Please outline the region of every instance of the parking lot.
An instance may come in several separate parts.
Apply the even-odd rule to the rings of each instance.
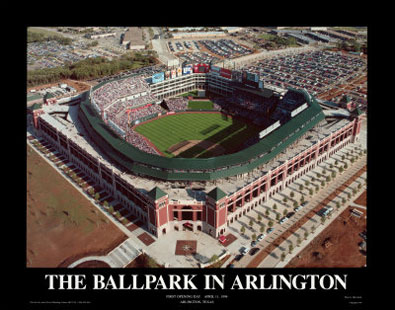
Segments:
[[[198,62],[217,63],[225,59],[230,59],[247,55],[252,54],[253,50],[236,42],[236,41],[228,39],[218,39],[214,40],[206,39],[201,40],[179,40],[167,42],[168,51],[180,58],[181,62],[194,63]]]
[[[345,93],[349,94],[356,102],[362,106],[366,106],[367,102],[366,97],[366,78],[367,64],[364,58],[346,55],[339,52],[325,51],[314,51],[294,55],[282,56],[266,59],[244,66],[241,68],[260,74],[265,83],[285,89],[289,87],[304,88],[319,98],[326,100],[331,100],[338,102]],[[318,96],[325,93],[328,96]]]

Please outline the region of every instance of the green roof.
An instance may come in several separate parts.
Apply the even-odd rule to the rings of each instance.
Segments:
[[[276,156],[292,143],[313,127],[325,117],[320,106],[313,96],[302,90],[291,90],[303,93],[309,105],[306,109],[272,132],[255,144],[237,153],[210,158],[169,158],[143,152],[116,135],[104,122],[90,103],[88,96],[81,102],[79,116],[99,147],[112,159],[131,172],[167,180],[212,180],[245,173],[267,162]]]
[[[44,97],[45,100],[48,99],[56,97],[51,93],[47,92]]]
[[[159,188],[157,187],[154,188],[148,193],[148,196],[152,198],[155,201],[161,198],[162,197],[168,195]]]
[[[42,104],[40,103],[36,103],[34,104],[28,108],[33,111],[34,110],[40,109],[42,106]]]
[[[218,201],[223,198],[227,196],[226,195],[220,188],[216,187],[206,195],[208,196],[215,200],[216,201]]]
[[[358,115],[358,116],[362,114],[364,114],[364,112],[358,107],[352,111],[352,113]]]

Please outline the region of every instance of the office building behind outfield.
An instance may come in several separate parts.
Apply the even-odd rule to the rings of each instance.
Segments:
[[[122,99],[103,105],[95,96],[95,91],[105,86],[108,82],[99,84],[81,96],[81,103],[77,106],[70,107],[68,121],[60,117],[55,105],[46,105],[34,112],[36,133],[47,140],[62,154],[110,193],[116,201],[127,208],[146,225],[148,231],[159,238],[170,231],[195,230],[203,231],[216,238],[227,232],[229,225],[267,200],[348,144],[358,141],[361,123],[361,113],[358,108],[341,117],[326,116],[314,97],[304,90],[290,89],[281,95],[265,87],[258,77],[252,74],[227,70],[204,64],[180,68],[174,75],[170,70],[140,83],[141,90],[137,98],[145,104],[145,95],[150,101],[146,106],[154,107],[162,101],[180,94],[196,90],[204,90],[212,97],[231,98],[236,96],[262,102],[262,112],[256,113],[255,118],[264,118],[266,127],[259,135],[256,143],[236,153],[210,158],[168,158],[158,155],[146,153],[126,142],[120,134],[111,129],[105,117],[107,111]],[[234,115],[239,110],[232,107]],[[129,91],[125,96],[133,97]]]

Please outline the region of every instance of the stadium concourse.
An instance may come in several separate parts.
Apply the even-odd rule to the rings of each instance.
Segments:
[[[267,88],[259,75],[248,71],[229,70],[206,64],[195,64],[156,73],[150,78],[134,75],[102,82],[81,95],[79,105],[70,106],[66,113],[56,103],[30,109],[35,130],[34,135],[46,140],[61,154],[80,169],[110,195],[114,204],[141,222],[146,231],[156,237],[161,237],[172,231],[202,231],[215,238],[228,233],[230,225],[310,171],[348,145],[358,141],[362,118],[362,114],[358,107],[336,117],[324,114],[323,109],[312,95],[303,89],[290,88],[279,91]],[[134,126],[144,122],[187,110],[190,98],[178,96],[196,90],[206,90],[206,95],[213,103],[213,110],[261,126],[262,130],[246,141],[239,142],[243,149],[235,153],[209,158],[168,158],[160,155],[151,142],[133,130]]]

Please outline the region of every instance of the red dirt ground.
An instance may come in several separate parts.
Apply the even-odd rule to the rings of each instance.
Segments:
[[[367,192],[366,190],[353,202],[360,205],[365,206],[367,205]]]
[[[75,267],[76,268],[110,268],[110,267],[107,263],[100,261],[94,260],[92,261],[88,261],[80,264]]]
[[[34,151],[27,145],[27,188],[26,235],[27,267],[65,267],[74,261],[88,255],[105,255],[128,237],[123,233],[98,210]]]
[[[360,251],[358,244],[363,240],[358,234],[366,229],[366,221],[365,214],[359,218],[350,215],[350,211],[354,208],[349,207],[322,232],[296,257],[290,261],[286,268],[331,268],[363,267],[366,263],[366,257]],[[323,246],[325,240],[329,240],[332,245],[327,248]]]

